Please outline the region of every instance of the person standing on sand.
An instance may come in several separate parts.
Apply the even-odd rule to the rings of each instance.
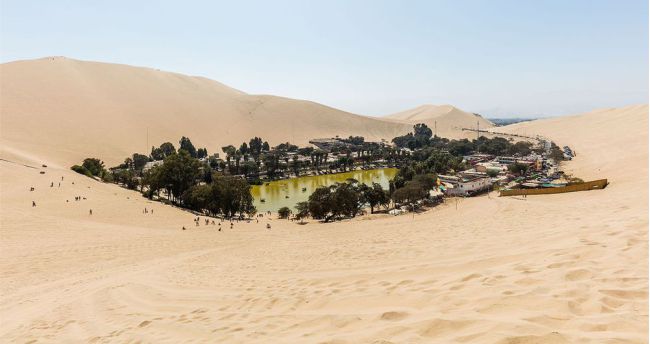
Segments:
[[[51,186],[49,187],[53,187],[53,182],[51,182]]]
[[[89,211],[89,215],[92,215],[93,213],[91,208]]]
[[[32,201],[32,207],[35,207],[36,205],[35,201]]]

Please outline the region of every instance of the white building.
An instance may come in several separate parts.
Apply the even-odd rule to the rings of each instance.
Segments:
[[[146,163],[143,168],[143,171],[146,171],[156,166],[162,165],[163,164],[163,160],[158,160],[154,161],[151,161]]]
[[[448,186],[449,184],[454,187],[447,187],[445,191],[446,194],[452,196],[468,196],[480,192],[488,190],[492,187],[492,182],[491,178],[484,177],[468,178],[461,178],[459,177],[447,178],[451,176],[444,176],[445,181],[441,175],[439,178],[444,181]]]

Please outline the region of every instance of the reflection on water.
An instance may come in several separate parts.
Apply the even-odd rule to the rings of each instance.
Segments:
[[[280,208],[286,206],[293,209],[296,203],[307,200],[313,191],[320,186],[325,186],[334,184],[338,182],[345,182],[348,178],[353,178],[364,184],[379,183],[384,189],[388,189],[390,180],[395,176],[398,170],[394,168],[382,168],[384,169],[364,170],[358,170],[350,172],[315,176],[308,176],[284,180],[275,181],[262,185],[256,185],[252,186],[252,194],[254,198],[254,204],[259,212],[269,211],[276,212]],[[265,200],[265,203],[260,202],[261,198]]]

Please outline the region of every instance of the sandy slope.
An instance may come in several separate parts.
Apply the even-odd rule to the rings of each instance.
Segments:
[[[228,144],[238,144],[255,136],[261,136],[272,144],[288,141],[298,144],[306,144],[311,138],[356,135],[364,135],[368,140],[390,139],[411,130],[412,125],[381,120],[352,114],[312,102],[265,95],[249,95],[206,78],[189,76],[140,67],[84,61],[59,57],[0,64],[0,90],[3,98],[0,104],[2,143],[13,148],[56,158],[58,163],[67,166],[89,156],[99,156],[111,165],[122,162],[125,157],[135,152],[148,153],[152,145],[170,141],[176,144],[182,135],[189,136],[198,147],[207,147],[210,152],[221,152],[221,147]],[[147,146],[147,129],[150,137]]]
[[[63,169],[39,167],[63,157],[44,157],[15,150],[3,150],[1,163],[0,336],[6,342],[140,342],[171,343],[185,342],[334,343],[446,343],[647,343],[648,317],[648,192],[648,105],[644,105],[557,119],[526,123],[502,130],[537,132],[576,149],[579,156],[566,166],[577,175],[589,178],[609,178],[612,183],[606,190],[526,198],[479,197],[446,204],[416,216],[366,218],[332,224],[299,225],[274,219],[252,224],[238,224],[221,232],[210,226],[195,227],[189,214],[163,205],[147,202],[135,193],[90,180]],[[155,210],[154,214],[142,214],[143,207]],[[75,203],[76,194],[88,199]],[[272,231],[264,228],[265,222],[272,223]]]
[[[388,140],[411,131],[414,123],[425,123],[432,128],[437,124],[438,135],[453,138],[475,137],[472,133],[459,130],[464,127],[475,127],[477,119],[482,128],[493,126],[489,121],[449,105],[441,106],[426,105],[400,113],[381,118],[356,115],[313,102],[266,95],[250,95],[209,79],[132,66],[76,60],[63,57],[50,57],[41,59],[0,64],[0,144],[5,148],[51,157],[58,166],[70,166],[89,156],[100,157],[110,166],[116,165],[134,152],[149,153],[151,146],[167,141],[177,143],[181,136],[189,136],[198,147],[207,147],[210,152],[221,153],[221,147],[230,144],[238,144],[255,136],[261,136],[273,145],[288,141],[303,145],[313,138],[358,135],[374,141]]]
[[[437,127],[437,135],[450,138],[474,138],[476,135],[468,131],[462,131],[462,128],[468,128],[475,129],[478,123],[480,129],[487,129],[495,126],[490,121],[480,116],[462,110],[450,105],[435,105],[427,104],[415,108],[385,116],[384,119],[400,122],[413,124],[420,123],[425,123],[433,130]]]

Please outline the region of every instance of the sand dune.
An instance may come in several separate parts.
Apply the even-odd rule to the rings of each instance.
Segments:
[[[495,126],[490,121],[478,115],[461,110],[451,105],[435,105],[427,104],[415,108],[385,116],[384,119],[393,120],[397,122],[416,124],[417,123],[425,123],[433,130],[437,127],[437,135],[442,137],[455,138],[474,138],[475,135],[468,131],[462,131],[462,128],[468,128],[475,129],[478,123],[480,129],[487,129]]]
[[[70,152],[53,150],[43,157],[42,151],[3,149],[0,165],[1,180],[0,337],[7,342],[141,342],[420,343],[647,343],[648,324],[648,169],[648,105],[599,111],[577,116],[524,123],[499,129],[541,134],[577,149],[578,156],[565,167],[582,178],[609,178],[612,184],[604,190],[520,199],[485,196],[447,203],[423,214],[395,217],[378,216],[331,224],[308,223],[305,227],[274,219],[217,230],[217,226],[194,226],[189,213],[144,200],[138,194],[77,175],[66,169],[40,167],[43,162],[66,160]],[[156,210],[154,214],[142,214],[143,207]],[[76,194],[88,198],[76,203]],[[268,221],[273,230],[263,228]]]
[[[111,165],[117,164],[134,152],[149,153],[151,146],[167,141],[177,143],[181,136],[189,136],[198,147],[206,147],[211,152],[221,153],[221,147],[230,144],[238,144],[255,136],[261,136],[273,145],[288,141],[305,146],[311,138],[357,135],[376,141],[383,139],[388,140],[411,131],[414,124],[424,123],[437,130],[437,135],[452,138],[475,137],[471,132],[461,131],[463,127],[475,127],[477,120],[482,128],[492,127],[492,123],[483,118],[448,105],[439,106],[427,105],[381,118],[356,115],[313,102],[266,95],[250,95],[209,79],[132,66],[76,60],[63,57],[50,57],[41,59],[0,64],[0,89],[2,94],[0,126],[2,132],[0,143],[3,147],[57,158],[53,163],[61,166],[69,166],[89,156],[99,157]]]
[[[411,130],[412,125],[381,120],[349,113],[312,102],[265,95],[250,95],[208,79],[131,66],[83,61],[60,57],[13,62],[0,65],[1,112],[2,144],[13,148],[59,158],[57,162],[67,166],[89,156],[100,157],[110,164],[117,164],[134,152],[148,153],[152,145],[168,141],[177,143],[181,136],[189,136],[198,147],[207,147],[210,152],[221,152],[221,147],[228,144],[238,144],[255,136],[261,136],[272,144],[289,141],[298,144],[307,144],[311,138],[357,135],[361,135],[370,140],[390,139]]]

